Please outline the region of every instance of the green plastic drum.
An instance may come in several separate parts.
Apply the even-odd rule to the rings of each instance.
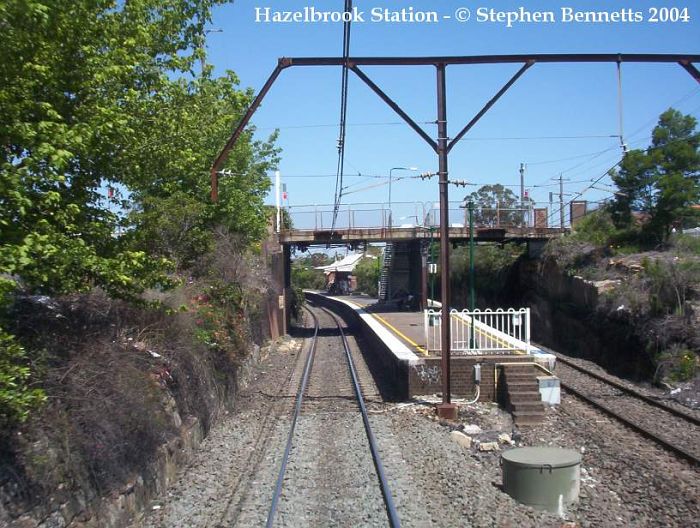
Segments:
[[[581,454],[574,450],[550,447],[524,447],[510,450],[504,453],[501,459],[503,475],[503,490],[518,502],[562,515],[566,506],[578,500],[580,485],[580,470]]]

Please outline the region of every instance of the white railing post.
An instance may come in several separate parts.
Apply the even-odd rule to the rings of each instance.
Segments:
[[[430,351],[429,334],[429,328],[428,324],[429,314],[429,309],[425,309],[424,312],[424,329],[426,342],[426,346],[425,348],[428,353]]]
[[[527,346],[526,351],[529,355],[531,350],[530,337],[530,308],[525,308],[525,342]]]

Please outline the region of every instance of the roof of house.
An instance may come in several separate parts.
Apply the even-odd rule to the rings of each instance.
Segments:
[[[363,257],[363,254],[352,254],[348,255],[342,259],[334,262],[328,265],[324,266],[315,267],[315,269],[324,271],[325,273],[336,272],[352,272],[356,266]]]

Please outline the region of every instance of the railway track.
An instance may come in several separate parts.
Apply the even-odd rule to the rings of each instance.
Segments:
[[[333,518],[333,508],[327,504],[354,492],[359,495],[355,505],[365,517],[378,511],[368,504],[377,504],[378,495],[375,490],[373,499],[364,504],[361,495],[368,495],[367,471],[359,471],[354,467],[344,470],[348,465],[347,456],[362,457],[361,452],[369,452],[376,478],[368,477],[379,486],[386,522],[392,527],[399,527],[400,523],[369,420],[358,370],[365,366],[355,364],[351,348],[341,322],[337,316],[324,308],[306,308],[314,325],[314,333],[297,392],[288,435],[266,523],[271,528],[283,512],[288,523],[300,507],[305,514],[317,508],[331,524],[340,520]],[[341,415],[330,428],[339,427],[340,436],[314,424],[314,420],[323,419],[324,415]],[[365,439],[345,433],[344,429],[356,429],[358,412],[361,417]],[[314,489],[320,496],[311,504],[304,487]],[[319,444],[331,442],[331,449],[321,450]],[[311,435],[315,436],[312,444],[307,443]],[[314,451],[310,456],[303,451]],[[325,319],[325,324],[321,325],[320,319]],[[359,481],[353,482],[357,476]]]
[[[700,464],[700,421],[698,414],[656,399],[635,388],[626,385],[609,376],[594,371],[559,353],[553,352],[557,357],[556,373],[560,380],[562,388],[619,421],[643,436],[653,441],[682,458],[696,465]]]

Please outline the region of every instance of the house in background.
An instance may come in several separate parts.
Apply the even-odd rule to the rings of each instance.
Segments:
[[[356,278],[352,275],[355,268],[364,255],[360,254],[351,254],[328,265],[316,267],[314,269],[323,271],[326,278],[326,289],[331,293],[346,294],[355,290],[357,286]]]

